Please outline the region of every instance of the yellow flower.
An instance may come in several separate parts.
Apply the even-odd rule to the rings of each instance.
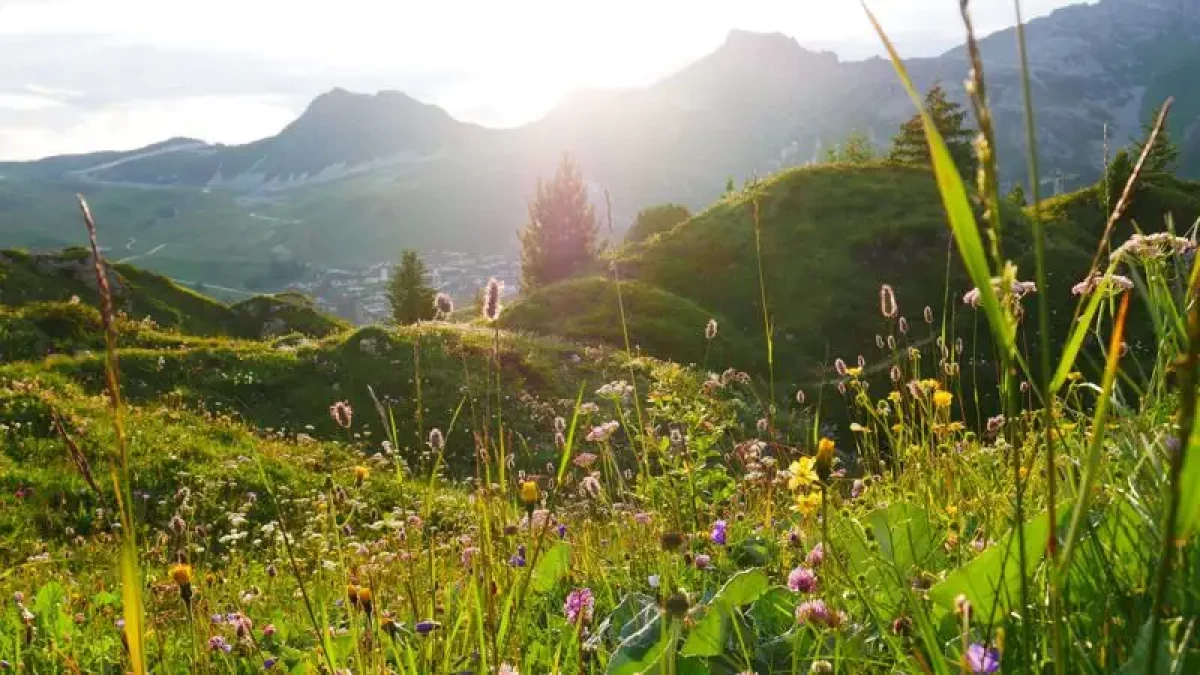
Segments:
[[[808,486],[816,482],[818,478],[814,468],[815,462],[813,458],[809,457],[802,457],[792,463],[788,470],[791,477],[788,484],[789,489],[794,491]]]
[[[193,572],[191,565],[181,564],[172,565],[169,569],[169,576],[177,585],[182,586],[190,584],[192,580]]]
[[[921,388],[927,391],[939,391],[941,386],[939,380],[928,378],[918,382]]]
[[[887,398],[894,403],[900,403],[902,399],[902,394],[898,391],[893,391],[888,394]]]
[[[937,408],[949,408],[953,400],[953,396],[950,392],[939,390],[933,394],[933,402]]]
[[[521,501],[527,505],[531,505],[537,502],[539,498],[539,489],[536,481],[531,480],[527,480],[521,483],[519,495]]]
[[[957,515],[958,509],[956,505],[951,504],[946,506],[946,512],[948,516],[953,517]]]
[[[1027,479],[1028,471],[1027,467],[1022,466],[1019,470],[1019,475],[1021,480]]]
[[[360,486],[370,474],[370,468],[360,465],[354,467],[354,472],[356,483]]]
[[[816,461],[820,463],[827,463],[832,461],[835,448],[835,442],[831,439],[822,437],[819,441],[816,456]]]
[[[900,433],[904,428],[904,424],[899,422],[893,424],[891,428],[894,433]]]
[[[852,378],[857,378],[863,373],[863,368],[859,367],[850,367],[846,369],[846,374]]]
[[[820,492],[811,492],[797,497],[794,505],[793,510],[801,513],[806,516],[811,516],[820,508],[822,500]]]
[[[1066,379],[1072,382],[1078,381],[1084,378],[1083,377],[1082,373],[1078,371],[1073,371],[1067,374]]]

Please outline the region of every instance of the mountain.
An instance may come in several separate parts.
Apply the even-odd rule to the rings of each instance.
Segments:
[[[140,263],[173,276],[237,287],[281,287],[290,279],[276,271],[362,265],[393,259],[401,247],[481,253],[511,253],[536,179],[549,174],[563,151],[577,155],[600,203],[603,187],[612,193],[616,226],[622,229],[641,206],[668,201],[702,208],[722,193],[727,178],[741,179],[815,161],[853,130],[862,130],[883,148],[913,110],[889,63],[879,58],[847,63],[831,53],[810,51],[785,35],[733,31],[717,50],[648,87],[579,92],[539,120],[515,129],[495,130],[459,122],[442,110],[393,91],[368,96],[336,89],[315,99],[301,116],[275,136],[232,147],[179,138],[130,152],[93,154],[0,165],[0,245],[46,247],[80,242],[83,232],[66,213],[71,192],[81,189],[96,203],[105,242],[124,246]],[[1184,152],[1183,170],[1200,176],[1200,97],[1192,83],[1200,58],[1193,36],[1200,31],[1200,0],[1104,0],[1063,8],[1026,26],[1041,164],[1048,185],[1075,187],[1091,183],[1102,169],[1106,126],[1110,151],[1135,137],[1155,106],[1169,94],[1177,98],[1171,129]],[[981,40],[1004,180],[1024,180],[1025,139],[1015,30],[1008,28]],[[934,58],[911,59],[907,65],[919,88],[940,82],[960,101],[968,63],[962,46]]]

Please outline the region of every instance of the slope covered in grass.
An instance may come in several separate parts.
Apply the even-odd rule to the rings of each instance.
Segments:
[[[762,347],[761,338],[752,338],[711,312],[687,299],[640,281],[628,281],[621,284],[630,343],[633,350],[655,355],[669,355],[680,362],[722,369],[727,365],[738,364],[745,368],[758,364],[754,360]],[[501,318],[501,325],[544,334],[560,335],[574,340],[598,342],[624,346],[624,337],[616,288],[612,281],[601,277],[586,277],[551,285],[538,291],[507,309]],[[704,327],[711,317],[718,321],[718,334],[711,344],[704,337]]]
[[[224,336],[254,339],[293,332],[321,338],[349,326],[345,322],[321,313],[309,303],[288,294],[273,296],[258,296],[231,306],[181,286],[161,275],[127,264],[111,264],[109,278],[114,294],[115,308],[134,320],[149,319],[159,326],[198,336]],[[94,307],[99,306],[93,263],[87,249],[69,248],[57,253],[32,254],[17,250],[0,250],[0,305],[18,306],[33,302],[66,302],[74,298]]]

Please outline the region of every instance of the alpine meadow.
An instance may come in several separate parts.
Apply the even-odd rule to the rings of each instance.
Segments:
[[[846,62],[781,35],[734,30],[719,50],[650,85],[580,92],[536,121],[505,129],[468,123],[398,92],[322,94],[277,135],[240,145],[176,138],[140,148],[0,162],[0,601],[0,673],[291,673],[708,675],[954,673],[1200,674],[1200,107],[1200,0],[1105,0],[1062,7],[1026,22],[1020,4],[948,1],[958,46],[938,56],[903,59],[881,2],[855,9],[856,28],[885,57]],[[0,67],[0,124],[65,114],[69,105],[31,107],[50,87],[8,91]],[[200,88],[227,61],[252,71],[251,51],[222,53],[181,87]],[[413,83],[467,67],[431,51]],[[120,83],[60,96],[72,106],[118,93]],[[1008,27],[985,36],[981,26],[1000,9]],[[332,41],[295,62],[316,68]]]

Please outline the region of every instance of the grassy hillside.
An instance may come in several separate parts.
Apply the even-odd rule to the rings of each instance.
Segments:
[[[132,319],[149,319],[159,326],[194,335],[257,338],[294,332],[319,338],[348,327],[339,319],[322,314],[306,301],[293,295],[260,296],[229,306],[176,284],[165,277],[129,264],[112,264],[110,277],[116,308]],[[0,304],[14,306],[37,302],[65,302],[74,297],[85,304],[99,306],[94,269],[87,249],[75,247],[55,253],[32,254],[12,249],[0,250]]]
[[[622,282],[622,298],[627,318],[630,345],[634,350],[654,355],[668,355],[679,362],[707,366],[718,371],[735,364],[743,368],[761,365],[754,355],[763,351],[760,336],[747,333],[691,301],[640,281]],[[575,340],[606,343],[623,347],[624,339],[615,284],[602,277],[586,277],[552,285],[524,298],[506,310],[500,319],[503,326],[544,334],[559,335]],[[708,319],[717,319],[719,328],[717,336],[710,345],[703,335]]]

